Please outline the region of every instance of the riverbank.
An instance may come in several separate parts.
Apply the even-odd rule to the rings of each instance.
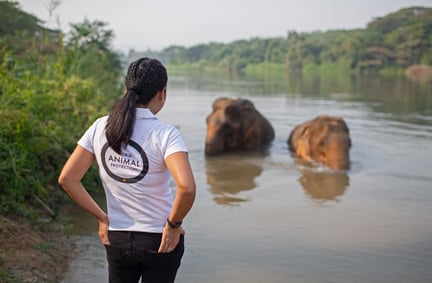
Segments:
[[[62,220],[57,220],[46,223],[38,223],[37,225],[21,220],[17,220],[0,216],[0,282],[5,283],[11,283],[30,282],[34,283],[43,282],[60,282],[68,269],[70,261],[75,257],[75,243],[65,232],[65,225]]]

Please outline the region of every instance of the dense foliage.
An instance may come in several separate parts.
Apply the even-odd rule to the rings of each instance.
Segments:
[[[291,71],[309,74],[318,73],[344,73],[348,72],[365,73],[399,74],[408,67],[414,64],[432,65],[432,8],[416,7],[406,8],[381,18],[377,18],[370,22],[365,29],[347,30],[334,30],[322,32],[300,33],[289,31],[286,38],[277,38],[241,40],[226,44],[218,43],[201,44],[187,48],[179,46],[171,46],[161,51],[158,56],[173,67],[177,66],[188,67],[192,69],[217,69],[229,72],[244,72],[278,68],[283,71]],[[132,52],[131,56],[137,55]]]
[[[57,177],[61,168],[79,137],[96,116],[107,113],[112,102],[120,93],[119,81],[121,69],[120,56],[111,50],[112,32],[106,29],[106,24],[101,22],[86,22],[72,25],[70,34],[63,35],[61,31],[44,28],[37,18],[22,11],[17,3],[8,1],[0,1],[0,174],[0,214],[5,215],[19,215],[31,218],[39,215],[42,211],[48,215],[55,215],[59,204],[64,200],[65,195],[57,186]],[[90,177],[89,182],[95,180]]]

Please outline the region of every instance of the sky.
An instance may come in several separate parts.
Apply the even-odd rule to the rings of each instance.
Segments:
[[[113,48],[126,53],[131,49],[138,51],[152,50],[159,51],[167,47],[174,45],[189,47],[199,44],[207,44],[211,42],[227,43],[242,39],[261,38],[285,37],[289,31],[305,32],[363,28],[375,18],[384,16],[397,11],[402,8],[415,6],[432,7],[432,0],[376,0],[372,1],[350,0],[216,0],[209,1],[201,0],[45,0],[17,0],[21,8],[28,13],[32,14],[45,22],[45,26],[53,28],[60,28],[64,33],[68,32],[71,23],[80,23],[87,19],[91,21],[99,20],[107,23],[106,29],[111,29],[114,33]],[[61,2],[50,14],[48,6],[55,1]]]

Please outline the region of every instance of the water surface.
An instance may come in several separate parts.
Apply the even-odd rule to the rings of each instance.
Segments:
[[[432,282],[432,174],[432,105],[431,86],[399,81],[368,79],[344,80],[300,79],[268,81],[237,79],[199,78],[171,76],[168,88],[168,99],[164,109],[158,115],[159,119],[178,127],[187,143],[198,189],[196,203],[185,221],[187,233],[185,254],[176,282],[182,283],[209,282],[351,282]],[[277,135],[267,153],[227,154],[211,158],[204,157],[205,119],[211,110],[211,103],[219,96],[245,97],[251,99],[259,111],[271,121]],[[291,130],[299,123],[313,118],[320,114],[341,115],[349,126],[353,145],[351,149],[351,169],[345,173],[335,173],[324,167],[302,162],[289,154],[286,141]],[[98,242],[95,221],[80,237],[88,246],[92,240],[96,251],[88,250],[74,262],[64,282],[77,282],[70,274],[94,270],[100,278],[82,282],[106,282],[106,265],[97,260],[95,264],[87,259],[104,257],[103,248]]]

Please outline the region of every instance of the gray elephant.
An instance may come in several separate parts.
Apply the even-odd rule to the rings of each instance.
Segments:
[[[215,100],[212,105],[213,109],[212,113],[208,115],[206,120],[207,124],[207,131],[205,143],[205,154],[209,156],[220,154],[224,152],[237,150],[240,151],[247,151],[260,150],[266,148],[273,140],[275,136],[274,129],[268,120],[255,108],[253,103],[248,99],[221,97]]]
[[[289,150],[293,152],[299,157],[308,161],[315,161],[324,164],[329,167],[336,170],[347,170],[350,166],[350,161],[349,152],[351,145],[351,141],[348,128],[345,122],[341,117],[333,116],[321,115],[312,120],[303,123],[295,127],[291,132],[287,142]]]

